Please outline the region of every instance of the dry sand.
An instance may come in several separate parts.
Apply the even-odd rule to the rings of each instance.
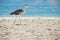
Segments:
[[[60,40],[60,18],[21,18],[20,21],[17,19],[17,20],[15,24],[13,24],[14,20],[14,18],[0,18],[0,40]],[[18,24],[19,23],[19,26]]]

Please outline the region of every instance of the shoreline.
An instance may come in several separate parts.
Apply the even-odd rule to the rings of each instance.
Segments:
[[[60,19],[60,17],[20,17],[20,19],[33,19],[37,18],[48,19]],[[15,19],[15,17],[0,17],[0,19]],[[18,16],[17,19],[19,18]]]

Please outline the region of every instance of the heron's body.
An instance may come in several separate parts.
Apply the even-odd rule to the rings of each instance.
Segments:
[[[27,8],[31,7],[26,4],[24,6],[24,10],[20,9],[17,10],[11,13],[11,15],[18,15],[22,14],[23,11],[25,13]]]
[[[18,9],[20,10],[17,10],[11,13],[11,15],[19,15],[23,13],[21,12],[25,12],[21,9]]]
[[[28,7],[27,3],[24,7],[24,10],[20,9],[17,10],[9,14],[11,15],[15,15],[17,18],[17,15],[20,15],[26,12],[26,9],[30,7],[29,5]],[[17,19],[15,19],[14,24],[16,20]]]

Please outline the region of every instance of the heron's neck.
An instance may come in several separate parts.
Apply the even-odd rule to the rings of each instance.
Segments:
[[[24,8],[24,13],[25,13],[27,8]]]

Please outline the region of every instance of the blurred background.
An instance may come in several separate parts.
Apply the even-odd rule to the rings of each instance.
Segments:
[[[32,6],[32,7],[27,9],[26,13],[21,16],[25,17],[23,16],[36,17],[60,17],[60,0],[0,0],[0,17],[11,17],[10,13],[18,9],[23,9],[24,11],[24,5],[27,4]]]

